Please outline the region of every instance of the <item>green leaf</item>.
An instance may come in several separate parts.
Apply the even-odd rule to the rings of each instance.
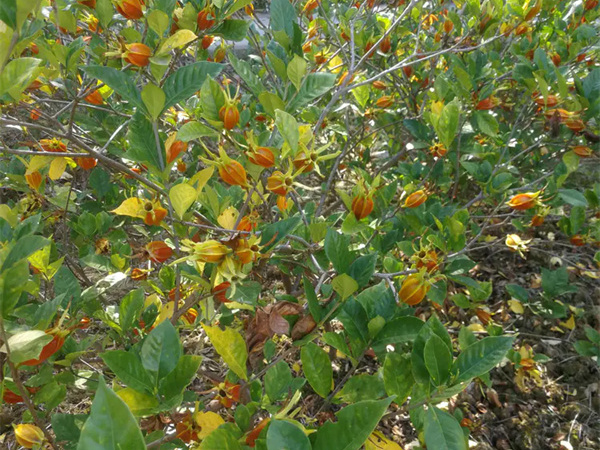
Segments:
[[[318,72],[320,73],[310,73],[304,81],[300,89],[289,103],[287,109],[292,112],[304,107],[314,100],[330,91],[333,87],[337,78],[336,74]]]
[[[141,95],[137,88],[132,76],[127,73],[121,71],[110,67],[95,65],[90,66],[85,66],[81,69],[90,77],[99,79],[112,89],[125,100],[144,111],[146,111],[145,106],[142,100]]]
[[[277,221],[264,227],[261,231],[261,239],[260,246],[266,246],[263,250],[263,252],[270,249],[288,235],[294,231],[301,221],[301,217],[293,217],[286,219]]]
[[[344,273],[347,271],[352,260],[351,254],[349,247],[350,240],[348,236],[339,233],[333,229],[329,228],[326,235],[324,245],[325,253],[333,265],[333,266],[338,273]]]
[[[107,28],[111,21],[113,16],[114,10],[110,0],[97,0],[95,10],[101,26],[104,28]]]
[[[186,183],[181,183],[172,187],[169,192],[169,197],[171,201],[173,208],[179,217],[182,218],[185,213],[193,204],[196,200],[198,194],[195,188]]]
[[[162,379],[159,384],[158,394],[162,397],[162,402],[175,403],[171,407],[179,406],[182,400],[183,391],[194,379],[199,369],[202,360],[202,356],[192,355],[182,355],[172,372]]]
[[[23,362],[33,359],[38,359],[45,345],[52,341],[53,336],[41,330],[28,330],[17,333],[8,338],[8,347],[10,350],[10,360],[17,365]],[[3,345],[1,351],[6,354],[6,345]]]
[[[17,29],[17,0],[3,0],[0,3],[0,20],[8,26],[13,29]]]
[[[133,327],[143,308],[145,299],[144,290],[141,287],[128,293],[121,301],[119,308],[119,324],[123,333],[125,333]]]
[[[142,364],[152,376],[156,382],[169,374],[176,366],[182,353],[181,345],[178,334],[176,330],[169,320],[165,320],[152,330],[143,342],[141,350]]]
[[[218,428],[212,432],[203,440],[198,448],[201,450],[242,450],[242,447],[236,438],[227,428]]]
[[[224,19],[220,24],[215,30],[210,33],[221,37],[225,40],[232,41],[241,41],[246,38],[250,23],[244,20],[234,19]]]
[[[262,92],[259,96],[259,100],[261,104],[265,110],[270,116],[275,117],[276,110],[285,110],[285,104],[278,95],[268,92]]]
[[[489,336],[475,343],[462,352],[455,361],[452,368],[452,373],[456,377],[453,381],[454,384],[468,381],[476,377],[483,375],[489,371],[502,361],[508,351],[512,346],[513,338],[505,336]]]
[[[231,328],[226,327],[223,331],[218,326],[210,327],[212,326],[202,324],[203,327],[212,344],[217,352],[223,359],[228,366],[236,375],[244,380],[247,380],[246,360],[248,356],[245,342],[243,337],[236,331]]]
[[[77,442],[80,437],[82,427],[89,416],[86,414],[67,414],[57,413],[51,415],[51,421],[52,429],[56,436],[56,441],[64,441]]]
[[[207,77],[203,83],[200,94],[200,99],[202,107],[202,114],[204,118],[214,122],[220,121],[219,114],[219,110],[224,104],[225,98],[222,90],[220,86],[216,81],[209,77]]]
[[[479,111],[475,113],[477,124],[480,130],[485,134],[493,137],[497,136],[499,129],[499,125],[497,121],[494,116],[486,112]]]
[[[163,144],[161,141],[162,165],[159,158],[156,141],[152,124],[143,114],[137,112],[133,117],[130,123],[127,138],[129,140],[130,146],[125,155],[127,158],[139,163],[149,164],[162,171],[166,160],[166,155]]]
[[[161,38],[167,29],[170,21],[169,16],[164,12],[158,9],[156,9],[149,12],[146,16],[147,21],[150,28]],[[160,48],[162,49],[166,43]],[[194,38],[196,37],[194,33]],[[167,41],[172,37],[171,36]]]
[[[344,408],[336,414],[338,421],[335,423],[328,421],[317,431],[313,447],[313,450],[358,450],[364,443],[375,428],[383,415],[386,411],[392,400],[391,398],[380,400],[368,400],[355,403]]]
[[[332,388],[333,380],[333,373],[329,357],[325,351],[314,343],[310,342],[301,348],[301,358],[303,370],[308,382],[315,392],[324,398],[328,395]]]
[[[284,361],[280,361],[272,367],[266,372],[264,381],[265,391],[271,402],[276,402],[287,396],[288,392],[288,387],[292,380],[292,374],[288,364]]]
[[[161,88],[152,83],[148,83],[143,89],[141,93],[142,99],[151,118],[155,120],[159,117],[163,109],[165,102],[166,98],[165,94]]]
[[[294,38],[294,29],[293,25],[296,20],[296,12],[291,3],[287,0],[272,0],[270,6],[270,25],[273,31],[278,31],[283,30],[290,38]]]
[[[180,102],[186,100],[202,88],[204,83],[207,79],[207,77],[214,78],[220,73],[224,66],[223,65],[211,62],[202,61],[193,64],[187,65],[179,69],[167,78],[163,86],[163,90],[166,96],[166,102],[163,111]],[[217,112],[217,120],[218,118],[218,110]]]
[[[388,353],[385,359],[383,370],[384,386],[388,395],[395,396],[394,402],[401,406],[406,401],[411,393],[415,381],[412,372],[412,365],[410,355],[402,355],[394,352]]]
[[[353,278],[348,275],[344,273],[337,276],[332,280],[332,286],[335,291],[341,296],[342,301],[346,299],[355,292],[358,288],[358,284]]]
[[[29,270],[27,260],[22,260],[19,263],[15,264],[10,268],[0,273],[0,315],[5,318],[11,313],[18,302],[21,295],[25,287],[24,280],[27,280],[29,276]]]
[[[425,442],[428,448],[439,450],[467,450],[467,446],[465,436],[457,420],[450,414],[435,407],[430,406],[427,411],[424,426],[424,432]]]
[[[576,190],[570,189],[559,189],[559,195],[561,199],[572,206],[577,207],[575,206],[587,207],[588,205],[587,199],[585,197],[582,193]]]
[[[268,450],[311,450],[311,445],[309,439],[301,428],[290,421],[286,420],[272,420],[267,431],[266,443]]]
[[[299,90],[303,79],[306,74],[307,68],[307,63],[305,59],[295,54],[293,58],[289,63],[287,67],[287,73],[288,77],[298,91]]]
[[[42,236],[31,235],[21,237],[10,250],[0,269],[0,272],[7,270],[20,261],[30,256],[44,247],[50,245],[50,241]]]
[[[26,57],[11,60],[4,68],[0,74],[0,96],[1,96],[8,92],[16,101],[19,98],[21,94],[31,83],[35,78],[38,71],[38,67],[42,61],[41,59]]]
[[[229,60],[232,66],[236,72],[242,79],[250,89],[254,95],[258,97],[262,93],[266,90],[262,83],[259,77],[253,72],[249,63],[243,60],[237,59],[233,53],[229,55]],[[284,105],[278,108],[283,109]]]
[[[275,111],[276,120],[276,124],[279,131],[294,153],[298,150],[298,147],[300,136],[298,128],[298,124],[295,118],[291,115],[279,109]]]
[[[178,130],[177,135],[177,140],[182,140],[180,141],[187,142],[197,139],[201,137],[207,137],[216,138],[219,136],[218,132],[201,123],[197,121],[191,121],[186,123]]]
[[[349,378],[340,391],[335,395],[335,399],[344,403],[355,403],[361,401],[379,399],[386,396],[386,392],[384,388],[384,380],[377,374],[373,375],[367,374],[360,374]]]
[[[390,320],[377,335],[372,345],[374,349],[377,347],[383,347],[387,345],[414,341],[421,329],[425,324],[423,321],[415,317],[405,316]]]
[[[372,254],[364,255],[358,258],[353,262],[349,268],[349,275],[357,282],[360,287],[364,286],[368,284],[375,270],[377,259],[377,254],[373,252]]]
[[[131,351],[116,350],[103,353],[100,356],[105,363],[114,374],[126,385],[138,391],[153,394],[155,385],[150,374],[144,367],[138,355]]]
[[[177,48],[182,47],[197,39],[197,35],[193,31],[186,29],[180,29],[166,39],[162,44],[159,49],[154,56],[159,56],[164,55],[168,53]],[[168,17],[167,22],[168,24]]]
[[[441,386],[448,378],[452,364],[452,355],[447,347],[440,337],[434,334],[435,335],[430,336],[425,345],[424,352],[424,359],[426,367],[435,386]]]
[[[308,278],[305,275],[303,278],[303,284],[306,298],[308,303],[308,307],[311,314],[315,322],[320,322],[322,315],[322,309],[320,305],[312,284]]]
[[[455,100],[445,105],[440,115],[439,120],[433,125],[442,143],[448,148],[450,147],[458,132],[460,109],[457,101]]]
[[[91,413],[82,430],[78,445],[78,450],[146,450],[146,445],[136,420],[127,406],[114,392],[107,387],[102,376],[91,408]]]
[[[117,391],[117,396],[122,400],[123,400],[133,414],[138,417],[154,414],[159,411],[157,409],[159,403],[156,397],[143,393],[129,387]]]

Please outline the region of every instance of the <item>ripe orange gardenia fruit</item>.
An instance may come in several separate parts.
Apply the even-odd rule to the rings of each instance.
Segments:
[[[239,92],[239,84],[237,90],[233,98],[229,96],[228,90],[224,90],[225,100],[225,105],[220,108],[219,112],[219,116],[223,123],[225,130],[233,130],[238,123],[240,118],[240,114],[237,107],[237,103],[236,99]]]
[[[135,20],[143,17],[143,11],[142,7],[143,3],[143,0],[116,0],[115,7],[120,14],[127,19]]]
[[[591,157],[593,154],[593,150],[589,147],[581,145],[573,146],[572,150],[575,154],[583,158]]]
[[[97,163],[97,159],[90,157],[79,157],[75,159],[78,166],[85,170],[90,170],[95,167],[96,167]]]
[[[291,189],[294,181],[291,175],[291,171],[285,174],[280,171],[275,171],[267,180],[267,189],[272,192],[276,194],[281,196],[285,196]]]
[[[376,102],[376,106],[382,108],[386,108],[392,105],[394,101],[392,97],[387,95],[379,98]]]
[[[439,269],[438,256],[437,252],[434,250],[422,250],[415,254],[411,259],[416,260],[416,268],[419,269],[425,268],[428,273],[432,273]]]
[[[538,198],[542,191],[536,191],[538,192],[533,192],[518,194],[512,197],[507,204],[512,208],[519,211],[526,210],[530,209],[538,205],[540,202]]]
[[[427,200],[428,196],[425,190],[420,190],[416,191],[409,195],[406,199],[403,206],[407,208],[415,208],[421,205]]]
[[[146,201],[143,207],[144,211],[144,223],[147,225],[159,225],[162,221],[167,215],[167,210],[161,206],[158,201],[150,202],[152,201]]]
[[[102,105],[104,102],[103,98],[101,94],[98,90],[94,90],[89,94],[85,97],[85,99],[88,103],[98,105]]]
[[[546,99],[541,95],[540,95],[534,98],[534,102],[539,106],[552,107],[556,106],[558,103],[558,98],[557,96],[552,94],[547,94]]]
[[[28,360],[21,363],[21,365],[28,366],[37,366],[45,361],[60,350],[64,344],[66,335],[69,331],[56,329],[45,330],[45,333],[51,335],[52,335],[52,340],[47,344],[43,348],[40,354],[37,358]]]
[[[372,199],[372,195],[362,191],[354,197],[351,204],[351,208],[357,220],[361,220],[366,217],[373,211],[374,203]]]
[[[185,142],[179,140],[175,140],[177,141],[172,142],[166,150],[167,164],[172,163],[181,153],[186,151],[188,144]]]
[[[35,425],[31,424],[19,424],[14,427],[15,437],[19,445],[23,447],[28,449],[37,448],[41,448],[41,447],[45,440],[45,437],[43,432],[40,428]]]
[[[382,90],[386,89],[387,87],[387,85],[383,82],[379,80],[377,80],[373,82],[372,85],[375,89]]]
[[[379,48],[382,53],[388,53],[391,49],[391,41],[389,36],[387,36],[383,38],[380,44]]]
[[[570,243],[576,246],[584,246],[586,243],[585,239],[582,235],[578,234],[574,235],[570,238]]]
[[[213,8],[208,6],[202,10],[198,13],[197,20],[197,25],[199,30],[202,31],[206,30],[214,26],[215,22],[215,16]]]
[[[543,225],[545,218],[543,215],[537,214],[533,216],[531,221],[530,226],[537,227]]]
[[[267,147],[252,147],[250,151],[246,154],[250,162],[254,164],[262,167],[267,168],[273,167],[275,162],[275,158],[273,152]]]
[[[201,43],[202,48],[206,50],[207,49],[208,49],[213,42],[214,41],[214,37],[210,35],[206,35],[204,36],[203,37]]]
[[[62,142],[56,138],[50,139],[42,139],[38,142],[40,142],[40,146],[43,151],[50,152],[57,152],[62,153],[67,152],[67,145]]]
[[[144,67],[148,65],[150,61],[149,61],[152,51],[149,47],[144,44],[140,43],[135,43],[126,45],[126,50],[123,56],[126,61],[132,65],[140,67]]]
[[[399,291],[398,295],[402,302],[412,306],[421,302],[425,297],[431,287],[430,283],[423,279],[423,275],[419,273],[415,273],[407,276],[403,282]]]
[[[146,245],[145,249],[147,252],[149,259],[157,263],[162,263],[169,259],[173,254],[173,250],[165,242],[161,241],[152,241]]]
[[[214,298],[218,301],[222,303],[227,303],[232,301],[228,299],[227,299],[226,295],[227,291],[231,286],[231,282],[225,281],[213,287],[212,291],[211,292]]]
[[[490,110],[497,106],[499,104],[498,100],[495,97],[491,96],[487,98],[482,100],[481,100],[476,104],[475,109],[478,110]]]

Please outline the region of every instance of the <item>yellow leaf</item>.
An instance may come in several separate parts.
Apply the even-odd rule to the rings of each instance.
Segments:
[[[378,431],[374,431],[369,437],[365,444],[365,450],[402,450],[402,448],[396,443],[385,437],[382,433]]]
[[[217,220],[220,226],[226,229],[233,229],[237,220],[239,213],[235,207],[229,207],[223,211],[219,216]]]
[[[475,332],[484,332],[486,331],[482,324],[474,323],[475,324],[470,324],[467,328],[472,331]]]
[[[436,116],[440,116],[444,107],[444,103],[441,101],[437,101],[432,103],[431,108],[432,114]]]
[[[202,324],[203,327],[212,344],[217,352],[234,373],[244,380],[248,379],[247,374],[246,363],[248,355],[245,340],[238,332],[231,328],[225,327],[224,331],[217,326],[212,327]]]
[[[49,174],[48,174],[51,180],[56,180],[60,178],[64,172],[66,168],[67,163],[67,159],[63,157],[59,157],[53,159],[50,165]]]
[[[334,56],[330,61],[328,65],[332,73],[338,73],[342,70],[343,66],[343,60],[338,56]]]
[[[570,330],[573,330],[575,327],[575,319],[573,315],[571,315],[569,319],[565,322],[559,322],[560,326],[561,326]]]
[[[161,323],[167,319],[169,319],[173,316],[174,310],[174,301],[169,301],[160,309],[160,313],[157,318],[155,322],[155,326]]]
[[[110,212],[120,215],[122,215],[139,218],[144,218],[144,200],[134,197],[129,198],[122,202],[120,206]]]
[[[27,168],[26,175],[30,174],[48,165],[53,158],[45,156],[36,155],[28,162]]]
[[[190,179],[189,184],[193,186],[197,183],[196,189],[199,194],[208,181],[212,176],[214,172],[214,167],[209,167],[202,170],[195,175]]]
[[[201,440],[205,438],[216,429],[221,425],[225,423],[224,419],[216,413],[211,411],[206,412],[199,412],[194,414],[194,419],[196,424],[200,430],[198,433],[198,435]]]
[[[517,314],[522,314],[524,313],[524,309],[523,305],[519,301],[515,299],[512,299],[508,301],[508,303],[511,310],[511,311]]]
[[[198,193],[193,187],[186,183],[182,183],[174,186],[170,189],[169,193],[169,197],[172,203],[173,208],[179,217],[182,218],[185,213],[192,205],[195,201],[197,197]]]

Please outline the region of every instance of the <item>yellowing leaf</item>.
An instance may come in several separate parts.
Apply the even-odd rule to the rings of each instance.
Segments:
[[[37,155],[32,157],[28,164],[26,174],[30,174],[48,165],[53,158],[45,156]]]
[[[197,197],[197,191],[193,187],[186,183],[182,183],[174,186],[170,189],[169,193],[169,197],[172,203],[173,208],[179,217],[182,218],[185,213],[189,208],[195,201]]]
[[[138,416],[147,414],[155,408],[158,404],[158,400],[151,396],[142,393],[128,387],[115,392],[127,405],[133,414]]]
[[[382,433],[378,431],[374,431],[369,437],[365,444],[365,450],[402,450],[402,448],[396,443],[385,437]]]
[[[212,344],[217,352],[234,373],[244,380],[247,380],[246,361],[248,356],[245,342],[243,337],[237,332],[231,328],[226,327],[223,331],[217,326],[212,327],[202,324],[203,327]]]
[[[56,180],[60,178],[64,172],[66,168],[67,163],[67,159],[63,157],[59,157],[53,159],[50,165],[49,174],[48,174],[51,180]]]
[[[192,186],[196,185],[196,189],[199,194],[208,181],[212,176],[214,172],[214,167],[209,167],[202,170],[195,175],[190,179],[189,184]]]
[[[170,52],[171,51],[176,48],[181,47],[196,39],[197,35],[190,30],[186,29],[181,29],[171,36],[167,38],[158,51],[155,56],[160,56]]]
[[[508,301],[508,303],[511,310],[511,311],[517,314],[522,314],[524,313],[524,309],[523,305],[519,301],[515,299],[512,299]]]
[[[328,65],[332,73],[338,73],[342,70],[343,66],[343,60],[338,56],[334,56],[330,61]]]
[[[559,322],[559,325],[570,330],[573,330],[575,327],[575,319],[573,315],[571,315],[569,319],[567,321],[563,322]]]
[[[226,210],[221,213],[217,219],[217,221],[222,228],[229,229],[233,229],[237,220],[239,213],[236,208],[232,207],[228,207]]]
[[[8,222],[11,227],[15,227],[17,225],[18,219],[17,214],[13,212],[11,208],[6,204],[0,204],[0,218],[1,218]]]
[[[216,429],[221,425],[225,423],[224,419],[221,416],[214,412],[209,411],[207,412],[199,412],[194,415],[194,420],[199,429],[198,435],[201,440],[207,437],[210,433]]]
[[[110,212],[120,215],[122,215],[139,218],[144,218],[144,203],[141,199],[134,197],[126,199],[122,202],[120,206]]]
[[[173,316],[174,310],[174,301],[169,301],[164,305],[160,308],[160,312],[155,322],[155,326],[161,323],[167,319],[169,319]]]

